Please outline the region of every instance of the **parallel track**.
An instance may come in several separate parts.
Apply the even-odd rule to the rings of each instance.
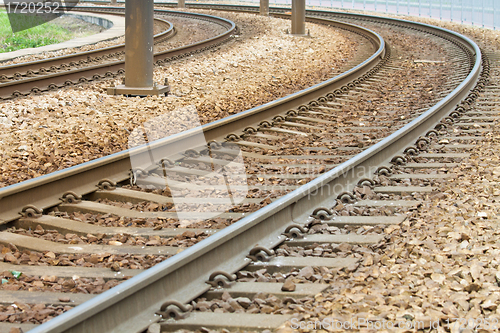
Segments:
[[[173,309],[176,303],[186,304],[212,287],[204,283],[215,272],[224,272],[225,279],[232,280],[231,274],[250,264],[253,269],[278,267],[284,263],[271,250],[313,223],[322,222],[331,225],[366,225],[371,223],[331,216],[342,210],[337,202],[356,202],[355,192],[365,185],[376,186],[372,179],[374,174],[391,176],[391,163],[405,166],[410,162],[423,163],[418,158],[439,158],[435,151],[421,153],[431,145],[436,127],[442,131],[473,103],[486,83],[486,77],[480,78],[481,52],[473,42],[452,32],[425,25],[389,19],[314,11],[311,20],[318,20],[318,16],[333,16],[408,29],[438,36],[448,45],[450,56],[455,52],[464,62],[457,64],[455,81],[440,91],[445,97],[434,105],[422,109],[419,116],[386,138],[380,138],[376,127],[387,126],[383,117],[375,127],[351,129],[358,133],[375,133],[376,144],[356,155],[359,149],[346,147],[344,155],[316,147],[320,153],[305,156],[255,153],[244,147],[273,150],[273,144],[283,139],[311,136],[313,132],[323,131],[331,136],[328,130],[346,100],[359,98],[370,93],[368,84],[383,79],[398,63],[389,56],[397,50],[390,50],[379,35],[357,26],[344,27],[363,35],[375,46],[376,51],[371,57],[347,72],[321,84],[280,100],[201,127],[210,148],[202,147],[196,139],[200,132],[195,129],[137,148],[0,190],[0,218],[6,223],[25,228],[41,225],[55,228],[64,233],[76,231],[81,226],[63,226],[65,222],[46,216],[36,217],[58,205],[58,211],[124,212],[88,201],[104,198],[117,201],[150,200],[165,204],[173,199],[120,188],[130,178],[131,160],[148,161],[150,154],[164,156],[163,165],[134,164],[133,183],[163,181],[168,172],[170,189],[174,191],[180,174],[204,174],[190,163],[228,164],[227,157],[240,154],[229,141],[233,141],[241,147],[246,163],[272,169],[276,161],[301,168],[299,160],[326,161],[327,172],[301,187],[276,185],[269,188],[250,182],[249,188],[257,187],[289,193],[212,236],[130,280],[35,329],[34,332],[84,331],[89,332],[116,331],[140,331],[160,318],[153,314],[161,309],[166,318],[183,311]],[[197,312],[183,321],[162,323],[162,330],[179,327],[197,328],[196,319],[210,320]],[[143,234],[169,236],[183,231],[164,228],[160,231],[142,229]],[[374,191],[382,195],[408,191],[392,184],[392,188],[375,187]],[[273,258],[267,265],[246,258],[249,253],[264,261]],[[176,217],[160,212],[150,214],[170,221]],[[352,264],[352,260],[333,261],[323,266]],[[290,179],[311,179],[318,175],[306,173]],[[199,206],[204,201],[218,202],[213,198],[191,200]],[[314,243],[314,237],[309,236],[309,241],[295,241],[295,245]],[[3,235],[2,243],[12,243],[17,239]],[[245,199],[247,203],[260,202],[266,198]],[[218,215],[224,219],[234,218],[237,214]],[[172,249],[163,247],[158,250],[169,254]],[[483,76],[488,74],[490,66],[484,66]],[[332,237],[325,242],[343,242]],[[280,178],[279,171],[268,176]],[[129,212],[136,217],[149,215]],[[276,320],[280,322],[290,318],[284,316]],[[281,235],[286,230],[293,232],[287,236]],[[123,274],[131,274],[131,270],[123,270]],[[335,141],[343,142],[339,134]],[[340,27],[342,23],[329,22]],[[449,113],[451,117],[441,121]],[[219,147],[225,141],[227,147]],[[20,211],[25,217],[19,219]]]
[[[99,64],[92,64],[93,61],[101,61],[108,58],[112,59],[124,53],[124,45],[117,46],[80,53],[21,64],[0,67],[0,81],[7,81],[0,84],[0,99],[6,100],[17,97],[26,96],[33,93],[56,90],[65,87],[97,80],[116,77],[124,73],[124,60],[116,61],[110,61]],[[183,57],[215,47],[227,40],[237,31],[237,27],[230,21],[212,16],[162,10],[157,10],[155,14],[209,21],[224,27],[226,31],[218,35],[203,41],[165,51],[159,52],[154,55],[154,60],[157,65],[163,64],[175,59]],[[175,35],[175,28],[167,21],[158,18],[156,19],[170,26],[165,31],[155,36],[155,43],[160,43]],[[78,7],[78,11],[103,12],[110,12],[124,11],[124,8],[112,7],[105,10],[94,7]],[[80,67],[74,70],[74,66]]]

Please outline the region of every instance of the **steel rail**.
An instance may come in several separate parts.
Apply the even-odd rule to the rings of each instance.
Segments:
[[[106,179],[117,183],[130,177],[131,166],[130,161],[131,156],[138,160],[150,153],[143,146],[101,158],[17,184],[0,189],[0,225],[19,218],[19,214],[29,206],[33,206],[38,210],[50,208],[60,203],[60,199],[63,193],[70,191],[82,196],[96,191],[99,181]],[[358,26],[347,24],[335,23],[370,36],[370,40],[377,43],[377,50],[372,56],[354,68],[331,79],[304,90],[250,110],[201,126],[207,141],[222,140],[230,133],[242,133],[247,126],[256,126],[264,120],[302,104],[306,104],[361,77],[378,65],[385,53],[385,43],[380,35]],[[157,141],[149,145],[149,149],[165,151],[170,155],[192,148],[194,144],[191,140],[196,140],[197,128],[165,139]]]
[[[106,179],[116,182],[129,178],[130,168],[130,155],[140,159],[141,154],[149,154],[146,148],[140,147],[135,149],[122,152],[61,171],[15,185],[0,189],[0,223],[5,223],[19,218],[21,210],[31,207],[37,210],[51,207],[61,203],[60,199],[65,192],[71,191],[79,195],[84,195],[97,190],[96,184],[101,180]],[[374,54],[358,66],[325,82],[316,85],[308,89],[267,104],[202,127],[207,140],[222,138],[230,132],[243,129],[248,124],[258,122],[296,106],[316,99],[359,78],[372,70],[380,63],[385,53],[386,46],[383,40],[378,34],[359,26],[330,22],[365,35],[376,45]],[[191,146],[190,139],[197,134],[195,129],[154,143],[148,148],[155,149],[168,150],[170,155],[173,149],[179,152],[184,150]],[[144,320],[137,318],[119,327],[115,331],[138,331],[144,328],[152,319],[150,315],[162,298],[163,292],[153,292],[148,298],[147,302],[154,306],[145,308]],[[101,323],[91,324],[83,322],[82,326],[84,331],[92,331],[88,325],[94,326],[94,331],[110,331],[114,329]],[[40,328],[44,331],[64,331],[74,324],[65,321],[60,328]],[[97,315],[104,308],[96,307],[91,312],[79,317],[84,321],[89,316]],[[123,320],[133,317],[131,313],[124,312]],[[132,314],[137,315],[142,311],[135,309]],[[116,300],[104,303],[111,306]],[[137,304],[145,304],[141,302],[132,301]],[[130,294],[119,292],[123,296]],[[111,323],[108,318],[104,320]]]
[[[30,71],[36,72],[42,69],[48,69],[61,66],[66,67],[81,61],[87,61],[93,59],[99,60],[100,58],[114,56],[124,52],[125,48],[125,43],[116,45],[73,54],[26,62],[4,66],[0,66],[0,78],[6,78],[9,76],[19,76]],[[168,25],[167,29],[155,35],[154,38],[156,43],[164,41],[168,38],[175,36],[175,29],[173,25],[166,20],[156,17],[155,16],[155,21]],[[94,10],[78,10],[77,12],[81,12],[102,13],[102,11]],[[116,16],[120,14],[112,14]]]
[[[209,289],[204,283],[212,271],[234,272],[248,264],[250,260],[246,256],[251,248],[256,244],[271,248],[284,241],[285,237],[281,235],[286,226],[296,221],[306,221],[316,206],[331,207],[335,205],[336,194],[352,190],[359,179],[370,177],[377,166],[389,163],[392,156],[400,152],[435,125],[463,99],[467,96],[479,77],[481,65],[481,53],[476,44],[469,39],[446,29],[435,28],[452,39],[461,40],[465,47],[474,55],[475,63],[465,81],[436,105],[416,119],[374,146],[300,188],[205,240],[143,273],[82,305],[36,328],[31,332],[101,332],[140,331],[160,318],[153,314],[165,300],[174,300],[185,303]],[[211,133],[215,139],[224,136],[215,128],[217,124],[237,128],[236,124],[247,125],[245,118],[250,122],[258,121],[257,110],[268,111],[270,104],[291,105],[288,97],[202,127],[205,133]],[[183,139],[189,140],[191,130],[155,143],[155,148],[161,149],[169,142],[173,144]],[[143,147],[133,150],[117,154],[85,164],[88,166],[99,161],[100,167],[107,158],[117,160],[121,157],[145,153]],[[293,95],[304,104],[315,100],[302,91]],[[383,40],[377,54],[357,67],[366,66],[370,59],[377,58],[383,53]],[[428,25],[414,23],[415,27],[434,28]],[[317,91],[324,87],[324,83],[311,87]],[[352,70],[338,77],[353,75]],[[72,168],[73,176],[78,167]],[[19,184],[27,186],[30,181]],[[51,175],[40,178],[48,179]]]
[[[111,78],[124,73],[124,61],[116,61],[108,63],[57,73],[0,84],[0,99],[7,99],[44,91],[51,90],[56,90],[62,87],[82,83],[107,77]],[[157,65],[209,49],[218,46],[230,38],[232,34],[236,32],[237,28],[234,22],[226,19],[204,14],[190,13],[162,10],[156,10],[156,12],[183,17],[194,18],[202,20],[208,20],[226,28],[227,30],[218,35],[199,42],[176,48],[160,52],[154,55],[154,60]]]

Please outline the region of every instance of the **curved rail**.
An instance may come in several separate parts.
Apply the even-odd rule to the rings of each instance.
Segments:
[[[21,77],[23,72],[27,73],[30,71],[36,74],[38,72],[43,72],[51,68],[55,69],[70,66],[81,61],[86,62],[90,59],[99,59],[105,57],[110,57],[119,55],[124,53],[125,47],[125,43],[97,49],[63,56],[52,57],[45,59],[14,64],[4,66],[0,66],[0,79],[3,80],[8,79],[8,77]],[[154,17],[155,21],[168,25],[168,28],[160,33],[154,36],[154,44],[158,43],[175,36],[175,29],[172,23],[160,18]],[[100,11],[83,10],[82,12],[98,12]]]
[[[105,178],[115,182],[120,182],[130,177],[130,158],[141,160],[142,155],[147,157],[149,149],[169,150],[169,155],[184,151],[192,146],[191,140],[197,136],[197,128],[155,142],[146,147],[138,147],[131,150],[127,150],[73,167],[0,189],[0,224],[17,219],[22,208],[31,204],[40,209],[47,209],[60,203],[61,194],[70,191],[75,191],[75,184],[79,184],[75,192],[79,195],[85,195],[96,191],[95,184]],[[379,65],[386,51],[386,45],[381,36],[374,32],[358,26],[345,24],[350,28],[371,37],[372,42],[377,43],[377,50],[373,55],[354,68],[331,79],[304,90],[258,107],[202,126],[206,141],[221,140],[230,133],[242,133],[245,128],[251,126],[256,126],[262,121],[292,108],[299,104],[305,104],[335,90],[352,81],[362,77]],[[81,179],[85,179],[86,183],[81,185]],[[34,201],[33,197],[39,198]]]
[[[98,80],[102,78],[111,78],[124,73],[124,61],[114,61],[108,63],[57,73],[0,84],[0,99],[9,99],[43,91],[55,90],[65,86],[70,86],[75,84],[88,82],[94,80]],[[226,31],[218,35],[203,41],[180,47],[164,51],[154,54],[154,60],[157,65],[209,49],[218,46],[230,38],[232,34],[236,32],[237,28],[235,24],[229,20],[209,15],[161,10],[156,10],[157,13],[165,13],[169,15],[206,20],[216,23],[226,28]]]
[[[167,299],[185,303],[208,290],[209,286],[205,284],[209,274],[215,271],[234,272],[249,264],[248,251],[256,244],[270,249],[287,239],[281,233],[295,221],[307,221],[316,206],[334,207],[339,194],[353,189],[359,180],[371,176],[378,167],[389,163],[393,156],[400,153],[417,139],[438,124],[443,116],[450,112],[469,94],[478,80],[481,68],[481,51],[473,41],[452,31],[423,24],[393,19],[385,19],[364,15],[365,19],[380,20],[435,32],[461,45],[473,58],[473,65],[466,79],[440,102],[420,116],[377,144],[305,185],[186,250],[68,312],[36,328],[31,332],[103,332],[140,331],[160,318],[153,315]],[[53,206],[56,197],[70,189],[81,195],[95,191],[95,186],[107,173],[113,181],[128,179],[130,166],[129,157],[149,153],[145,147],[139,147],[90,162],[0,190],[0,210],[16,207],[0,217],[6,221],[17,218],[20,206],[26,203],[42,208]],[[292,95],[233,116],[202,126],[207,141],[224,139],[229,132],[238,133],[243,131],[245,127],[301,104],[306,108],[311,103],[350,82],[354,85],[371,76],[381,64],[381,58],[385,51],[385,44],[378,34],[371,32],[374,41],[378,42],[379,46],[375,54],[355,68],[332,79]],[[150,149],[174,149],[179,152],[188,145],[195,131],[188,131],[150,144]],[[42,194],[47,198],[35,202],[27,200]],[[84,174],[88,184],[80,184]],[[351,25],[352,29],[368,30]],[[55,184],[56,180],[62,178],[64,182]],[[27,192],[35,186],[35,192]]]
[[[130,161],[131,156],[140,159],[140,154],[148,154],[147,147],[138,147],[61,171],[15,185],[0,189],[0,218],[3,223],[19,218],[19,212],[27,205],[32,205],[42,209],[48,208],[59,204],[62,194],[70,190],[79,195],[84,195],[95,191],[97,183],[104,178],[115,182],[119,182],[129,178],[131,166]],[[317,98],[365,75],[368,77],[370,72],[380,65],[386,52],[386,44],[380,35],[365,28],[349,24],[327,21],[331,24],[335,24],[364,35],[376,45],[374,53],[366,60],[354,68],[327,81],[295,94],[202,127],[207,141],[222,138],[229,133],[244,129],[248,125],[270,117],[297,105]],[[117,328],[112,328],[92,320],[93,331],[137,331],[148,325],[155,317],[153,311],[164,298],[163,292],[155,292],[148,297],[147,306],[143,303],[132,299],[132,304],[141,304],[142,310],[134,309],[133,314],[120,310],[114,310],[124,315],[122,324]],[[129,290],[125,293],[119,292],[119,299],[114,298],[106,301],[99,296],[88,309],[84,303],[78,310],[86,313],[78,315],[85,331],[90,332],[89,323],[85,321],[88,317],[102,313],[109,317],[108,310],[115,307],[122,297],[134,291],[139,290],[140,285],[152,287],[149,282],[145,284],[141,278],[140,282],[130,285],[126,280],[124,287]],[[154,143],[148,148],[155,149],[181,151],[192,145],[190,139],[197,136],[193,131],[189,131]],[[39,331],[63,331],[75,324],[74,317],[59,319],[40,326]],[[144,312],[144,320],[135,319],[131,322],[125,322],[125,318],[131,318],[140,312]],[[108,317],[105,321],[110,322]],[[32,198],[43,198],[38,200]]]

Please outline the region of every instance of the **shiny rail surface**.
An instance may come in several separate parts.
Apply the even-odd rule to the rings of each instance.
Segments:
[[[466,79],[438,103],[415,119],[386,138],[301,187],[182,252],[66,313],[34,329],[33,332],[105,332],[141,331],[160,319],[155,313],[168,301],[177,301],[184,305],[211,288],[205,283],[212,272],[234,273],[252,262],[247,257],[250,250],[258,243],[260,247],[271,249],[282,243],[288,238],[282,233],[293,224],[307,225],[318,207],[335,208],[338,199],[350,192],[361,182],[390,165],[395,156],[404,154],[407,149],[436,126],[442,126],[441,118],[460,109],[462,100],[468,103],[476,99],[481,68],[481,51],[472,40],[451,31],[413,22],[362,15],[313,11],[309,19],[319,20],[319,16],[326,17],[348,17],[400,26],[440,36],[458,46],[467,56],[469,63]],[[130,156],[141,160],[152,151],[169,152],[169,156],[184,156],[184,152],[194,146],[195,131],[188,131],[155,142],[146,147],[139,147],[15,185],[0,190],[0,217],[4,223],[18,219],[21,211],[28,216],[59,204],[66,193],[72,193],[80,197],[96,191],[96,185],[105,180],[110,184],[122,182],[130,178]],[[329,101],[335,100],[337,91],[341,92],[358,86],[375,75],[385,64],[389,50],[380,35],[359,26],[336,22],[329,23],[364,34],[376,47],[376,53],[351,70],[310,88],[256,108],[203,126],[202,130],[208,142],[223,142],[233,138],[241,138],[255,130],[264,130],[268,126],[281,121],[277,117],[294,108],[298,111],[287,115],[293,116]]]

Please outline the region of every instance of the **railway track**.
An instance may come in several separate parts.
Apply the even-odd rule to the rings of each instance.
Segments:
[[[34,93],[40,93],[46,91],[53,91],[65,87],[107,78],[118,77],[124,73],[124,44],[90,51],[29,62],[0,67],[0,99],[5,100],[28,95]],[[154,61],[158,65],[208,49],[221,44],[236,32],[236,26],[230,21],[208,15],[198,15],[200,14],[157,10],[157,15],[187,18],[194,20],[208,21],[226,28],[224,32],[208,40],[159,52],[154,55]],[[154,43],[159,44],[175,36],[176,31],[171,23],[156,16],[156,21],[166,26],[164,31],[154,36]],[[124,8],[119,7],[103,9],[82,6],[77,10],[87,12],[114,13],[123,12]]]
[[[404,222],[406,214],[416,208],[432,190],[432,184],[447,179],[446,168],[465,158],[494,120],[490,113],[472,107],[483,89],[493,89],[486,84],[491,65],[473,42],[452,32],[410,22],[362,16],[316,12],[309,19],[314,20],[331,15],[378,30],[379,34],[358,26],[329,22],[364,36],[373,53],[354,68],[328,81],[288,97],[216,122],[192,129],[154,142],[144,142],[144,134],[151,138],[152,124],[135,132],[134,149],[0,190],[0,216],[7,232],[0,235],[5,250],[2,268],[30,276],[42,276],[42,286],[64,278],[67,290],[95,285],[105,289],[98,279],[113,281],[139,274],[142,267],[156,266],[85,303],[87,297],[80,294],[43,293],[44,298],[52,297],[51,316],[64,310],[64,306],[84,304],[38,327],[33,331],[141,331],[149,327],[150,332],[179,329],[218,328],[273,329],[293,319],[294,309],[327,288],[333,269],[352,274],[359,265],[359,259],[350,252],[355,246],[371,250],[385,246],[386,240],[380,232]],[[397,39],[403,33],[418,40],[430,39],[439,51],[418,54],[426,59],[407,59]],[[23,299],[23,304],[33,304],[34,293],[27,295],[21,292],[10,294],[11,299]],[[282,292],[283,282],[293,277],[297,283],[295,292]],[[411,82],[433,72],[438,72],[427,84]],[[409,64],[433,64],[434,68],[423,65],[412,73],[405,70]],[[48,267],[33,266],[30,261],[43,261]],[[413,95],[401,86],[408,86],[419,93]],[[366,109],[360,111],[356,102],[362,100]],[[397,80],[401,88],[391,95]],[[26,281],[25,289],[33,288],[32,281]],[[179,246],[193,245],[184,251]]]

